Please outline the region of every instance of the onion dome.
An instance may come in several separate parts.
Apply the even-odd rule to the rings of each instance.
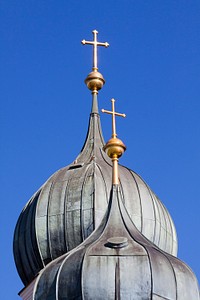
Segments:
[[[75,161],[68,166],[61,169],[51,176],[47,181],[33,196],[26,205],[21,214],[17,223],[14,235],[14,253],[15,261],[20,277],[26,286],[46,264],[80,244],[100,223],[108,205],[112,173],[112,164],[110,159],[102,149],[104,145],[101,129],[99,115],[97,112],[92,111],[90,117],[89,128],[85,144],[81,152]],[[173,255],[177,255],[177,240],[175,228],[172,220],[167,210],[145,182],[134,172],[126,167],[120,166],[120,181],[122,198],[131,219],[141,233],[163,250]],[[98,106],[93,103],[93,109]]]
[[[119,299],[127,300],[131,299],[138,300],[146,299],[153,300],[157,299],[188,300],[192,299],[199,300],[199,293],[198,284],[195,276],[189,267],[177,258],[161,250],[143,236],[133,223],[128,214],[123,202],[122,191],[118,185],[113,185],[110,197],[110,201],[106,215],[97,230],[92,233],[89,238],[75,249],[59,258],[51,263],[42,270],[37,279],[34,287],[32,299],[36,300],[51,299],[93,299],[97,300],[106,299],[110,300]]]
[[[114,300],[118,299],[129,300],[129,299],[140,300],[146,299],[153,300],[159,299],[184,300],[188,300],[192,299],[199,300],[199,294],[198,283],[194,274],[185,264],[175,257],[161,250],[142,235],[131,220],[123,203],[122,194],[119,183],[118,168],[118,160],[127,148],[122,141],[117,138],[115,127],[115,111],[113,102],[112,113],[113,133],[111,138],[104,147],[113,164],[112,173],[112,186],[107,211],[99,227],[81,244],[71,251],[57,259],[44,268],[39,275],[34,285],[32,296],[32,300],[55,299],[59,300],[68,299],[95,299],[99,300],[103,299]]]
[[[40,270],[44,268],[47,264],[81,244],[100,224],[108,206],[110,190],[112,183],[112,161],[106,154],[103,149],[104,145],[98,109],[97,98],[98,90],[100,90],[105,82],[104,78],[98,71],[96,59],[96,55],[94,55],[94,65],[93,70],[88,76],[85,81],[88,87],[92,92],[92,108],[89,121],[88,131],[84,145],[80,153],[73,163],[59,170],[48,179],[44,184],[33,196],[25,206],[19,218],[15,229],[14,238],[14,256],[17,269],[20,276],[25,286],[26,286],[33,280]],[[133,171],[123,166],[119,166],[120,174],[120,188],[122,201],[127,209],[130,218],[137,228],[144,236],[158,247],[170,254],[177,255],[177,240],[176,231],[172,220],[167,210],[161,202],[144,181]],[[108,43],[98,43],[97,41],[93,44],[107,47]],[[95,31],[94,36],[98,33]],[[84,41],[85,44],[90,42]]]

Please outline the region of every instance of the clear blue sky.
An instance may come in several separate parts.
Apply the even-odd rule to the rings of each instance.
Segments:
[[[106,84],[99,94],[99,107],[110,109],[110,98],[115,97],[117,110],[128,114],[126,119],[118,118],[117,129],[119,136],[128,147],[121,162],[141,175],[163,202],[171,214],[176,225],[179,241],[179,257],[190,265],[200,281],[200,265],[199,261],[200,245],[199,233],[200,229],[200,116],[200,4],[199,0],[133,1],[114,1],[30,0],[19,1],[0,0],[0,61],[1,133],[1,207],[0,230],[0,299],[16,300],[20,298],[16,295],[23,286],[17,274],[13,260],[12,247],[13,231],[19,215],[26,202],[51,174],[60,168],[71,163],[80,152],[85,138],[91,105],[91,96],[84,83],[84,79],[91,70],[92,56],[92,48],[80,45],[82,39],[92,39],[92,29],[98,29],[100,41],[107,41],[111,46],[107,49],[99,48],[99,68],[106,80]],[[111,119],[103,114],[101,119],[105,140],[111,136]]]

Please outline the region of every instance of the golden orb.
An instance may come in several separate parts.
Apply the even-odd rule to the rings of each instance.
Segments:
[[[90,89],[92,91],[96,90],[97,91],[101,89],[105,83],[105,79],[104,79],[102,74],[100,72],[96,71],[93,71],[90,73],[89,74],[85,80],[85,84],[87,85],[88,89]]]
[[[126,149],[126,147],[123,142],[119,139],[115,137],[116,138],[111,138],[106,144],[103,148],[103,149],[111,159],[113,158],[117,158],[121,157],[124,152]]]

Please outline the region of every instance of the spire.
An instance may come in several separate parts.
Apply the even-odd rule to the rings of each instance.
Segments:
[[[112,183],[117,185],[119,184],[118,167],[118,158],[122,156],[122,155],[126,149],[126,147],[123,142],[119,139],[117,138],[116,129],[116,125],[115,116],[127,117],[126,116],[125,114],[115,112],[115,99],[111,99],[112,105],[112,111],[110,111],[102,109],[103,114],[104,113],[111,114],[112,116],[112,137],[106,144],[103,149],[112,160],[113,164],[113,170]]]
[[[93,47],[93,65],[92,72],[88,74],[87,78],[85,80],[85,84],[87,85],[88,89],[92,91],[93,99],[92,109],[92,113],[98,113],[98,109],[97,98],[98,90],[100,90],[103,86],[105,84],[105,80],[100,72],[98,72],[98,66],[97,47],[100,46],[107,47],[110,45],[106,42],[102,43],[97,41],[97,36],[98,32],[97,30],[93,30],[92,32],[94,37],[93,41],[88,41],[84,40],[83,39],[81,43],[84,45],[92,45]]]

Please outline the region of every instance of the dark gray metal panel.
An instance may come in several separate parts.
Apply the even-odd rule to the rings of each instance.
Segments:
[[[43,267],[36,241],[35,226],[34,217],[35,219],[35,211],[37,200],[40,192],[39,190],[30,201],[27,203],[26,208],[21,214],[18,222],[15,229],[14,238],[14,245],[13,243],[15,261],[19,275],[20,275],[21,279],[25,285],[33,279],[39,270]],[[36,201],[32,201],[35,199]]]
[[[83,299],[97,299],[95,300],[104,299],[117,299],[115,296],[115,273],[116,263],[117,257],[101,256],[87,256],[84,260],[82,278],[82,283],[83,281],[82,287]],[[98,287],[96,289],[93,287]]]
[[[85,173],[87,172],[88,166],[85,166],[80,169],[69,170],[73,173],[72,174],[68,182],[68,184],[66,193],[65,212],[65,231],[66,237],[67,249],[70,250],[77,246],[78,245],[83,241],[81,213],[81,202],[83,183],[84,185]]]
[[[33,201],[32,205],[30,205],[30,209],[28,214],[27,217],[26,225],[25,230],[25,244],[26,254],[29,261],[29,266],[32,271],[33,277],[35,277],[35,270],[39,271],[43,266],[40,254],[39,253],[37,244],[36,239],[35,220],[36,205],[37,201]],[[37,199],[39,196],[40,192],[37,193]],[[31,227],[31,232],[30,230]]]
[[[48,222],[48,232],[49,246],[52,260],[58,257],[67,251],[65,237],[65,232],[63,224],[64,224],[64,219],[65,195],[67,183],[66,181],[56,181],[53,185],[51,189],[51,193],[48,206],[48,214],[47,218]]]
[[[94,213],[93,215],[94,207],[94,180],[94,169],[93,165],[90,164],[90,165],[85,175],[84,182],[82,187],[81,200],[80,207],[81,205],[81,218],[80,222],[81,230],[83,236],[83,240],[89,236],[94,229]]]
[[[119,288],[120,292],[120,299],[150,299],[151,295],[151,273],[148,258],[147,256],[132,256],[127,257],[120,257],[119,263],[118,267],[120,271],[120,284]]]
[[[39,198],[37,202],[36,215],[36,234],[38,246],[41,254],[42,259],[45,265],[51,260],[51,256],[50,252],[48,234],[48,207],[49,199],[51,192],[52,182],[48,181],[43,187]]]
[[[169,216],[166,209],[162,204],[161,202],[161,205],[164,211],[165,220],[166,228],[165,226],[166,233],[166,237],[165,248],[164,248],[167,253],[170,253],[175,255],[176,257],[177,253],[176,251],[174,254],[172,247],[172,245],[174,241],[174,238],[176,238],[176,236],[172,236],[173,231],[171,227],[171,223],[169,217]]]
[[[101,166],[95,163],[94,166],[94,202],[95,208],[93,214],[95,228],[97,228],[101,222],[104,216],[108,206],[109,192],[108,188],[107,187],[107,181],[102,171]]]
[[[157,295],[164,298],[165,299],[176,299],[177,297],[176,284],[176,280],[173,268],[170,262],[170,259],[161,252],[156,249],[152,248],[147,248],[149,256],[151,266],[152,274],[152,283],[153,291],[152,289],[153,294]]]
[[[137,174],[135,174],[135,179],[136,179],[139,190],[141,202],[142,216],[142,226],[141,231],[144,235],[148,237],[148,239],[152,241],[154,237],[154,232],[155,220],[154,209],[149,192],[148,188]]]
[[[58,274],[59,268],[63,261],[63,257],[62,257],[55,260],[44,268],[39,274],[34,287],[33,296],[33,300],[37,299],[38,300],[47,300],[45,299],[51,300],[55,300],[56,298],[57,288],[57,284],[56,282]]]
[[[142,209],[140,191],[137,182],[135,178],[135,174],[128,169],[124,168],[125,167],[120,166],[119,170],[120,174],[120,183],[123,194],[123,199],[128,212],[130,216],[137,228],[141,231],[142,231]]]
[[[166,244],[167,235],[166,228],[166,223],[165,212],[164,208],[160,205],[158,203],[158,209],[161,223],[160,232],[160,236],[159,240],[158,247],[164,250],[165,250]]]
[[[24,218],[24,216],[23,211],[20,215],[16,225],[14,235],[13,246],[14,258],[18,273],[20,277],[24,284],[26,283],[28,279],[24,270],[24,263],[22,259],[23,258],[21,255],[21,249],[20,244],[21,246],[21,240],[22,232],[23,232],[21,228],[22,221]],[[27,207],[28,203],[26,206]]]
[[[157,245],[159,245],[161,229],[162,224],[161,221],[161,217],[160,215],[158,205],[159,207],[160,203],[155,195],[150,189],[149,187],[149,192],[151,197],[154,209],[155,218],[154,235],[152,242],[156,244]]]
[[[170,228],[168,232],[168,236],[171,241],[172,238],[171,244],[171,248],[170,248],[168,253],[170,253],[175,256],[177,256],[178,248],[178,241],[177,234],[176,232],[174,223],[167,209],[166,210],[166,214],[168,215],[168,219],[170,224]],[[162,202],[161,204],[164,206]]]
[[[197,280],[194,274],[190,268],[185,264],[184,264],[179,260],[172,257],[171,261],[173,266],[176,278],[177,284],[177,300],[185,300],[196,299],[198,300],[200,298],[199,293],[199,288]]]
[[[61,266],[59,271],[59,275],[57,279],[57,296],[58,296],[57,300],[62,299],[83,299],[82,296],[82,284],[81,275],[82,261],[85,253],[84,248],[80,247],[81,248],[74,252],[72,258],[70,255],[65,259],[64,260]],[[34,300],[38,300],[37,298]]]
[[[87,161],[87,158],[91,158],[91,156],[87,154],[91,152],[89,151],[93,151],[94,156],[96,156],[96,153],[95,148],[100,149],[98,148],[103,148],[104,144],[105,144],[104,141],[101,127],[99,114],[93,113],[90,116],[88,130],[86,137],[86,139],[82,149],[81,152],[77,158],[78,161]]]

